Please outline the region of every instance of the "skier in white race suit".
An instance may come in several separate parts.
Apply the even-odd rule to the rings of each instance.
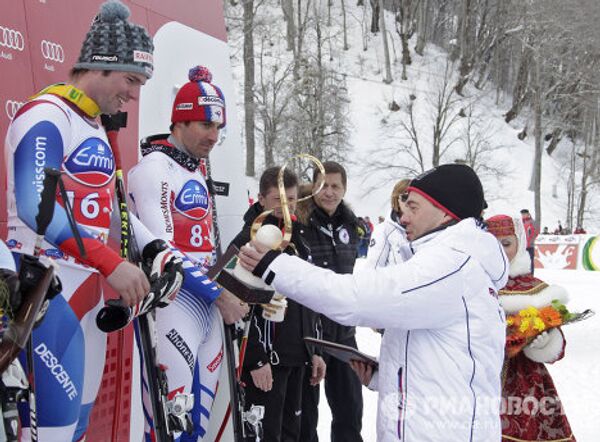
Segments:
[[[219,87],[211,83],[212,75],[206,67],[198,66],[189,70],[189,81],[180,88],[174,100],[171,119],[171,133],[152,136],[142,141],[141,148],[143,159],[129,172],[128,191],[138,216],[154,235],[173,244],[195,262],[199,273],[213,264],[214,244],[212,236],[213,210],[211,199],[211,187],[207,180],[204,160],[216,144],[220,131],[226,124],[225,98]],[[221,314],[226,323],[230,324],[240,319],[249,312],[248,306],[230,293],[224,290],[214,302],[183,289],[169,306],[157,311],[156,321],[158,361],[168,367],[166,371],[170,393],[194,393],[194,404],[191,414],[194,429],[192,435],[183,434],[175,440],[202,440],[207,430],[223,357],[223,343],[220,324]]]
[[[273,286],[275,290],[343,324],[385,329],[380,354],[379,369],[374,373],[364,364],[352,363],[362,382],[379,391],[377,431],[379,441],[476,441],[483,442],[500,441],[500,377],[504,353],[505,319],[496,294],[508,279],[508,260],[496,239],[484,230],[480,217],[485,204],[482,186],[475,172],[466,165],[448,164],[439,166],[412,180],[402,220],[415,255],[406,262],[382,268],[365,268],[348,275],[338,275],[325,269],[315,267],[299,259],[267,250],[254,242],[252,247],[243,246],[240,255],[242,265]]]

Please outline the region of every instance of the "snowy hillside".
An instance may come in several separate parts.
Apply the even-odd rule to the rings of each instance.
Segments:
[[[346,2],[349,50],[342,50],[341,10],[336,1],[331,14],[331,26],[322,29],[328,39],[323,48],[325,62],[345,75],[351,132],[345,163],[349,171],[349,184],[346,199],[360,216],[369,216],[374,221],[389,211],[389,194],[396,181],[419,171],[418,161],[401,147],[410,146],[410,110],[412,106],[414,127],[423,156],[425,169],[431,167],[433,129],[436,101],[446,86],[454,84],[457,66],[449,64],[448,53],[428,43],[422,57],[413,53],[415,35],[410,43],[412,62],[407,68],[407,80],[402,80],[401,50],[396,34],[392,48],[392,84],[384,84],[384,59],[380,34],[375,35],[364,31],[370,18],[355,2]],[[478,171],[483,182],[489,207],[486,216],[529,208],[533,213],[534,195],[529,189],[534,155],[532,125],[528,109],[508,125],[502,115],[510,108],[509,97],[496,96],[496,85],[488,83],[481,91],[468,84],[462,97],[454,96],[449,121],[456,117],[442,141],[442,163],[467,159],[467,145],[482,147]],[[596,316],[585,322],[565,327],[567,346],[565,358],[550,368],[577,440],[587,442],[598,441],[600,427],[595,399],[599,389],[598,374],[600,347],[598,337],[600,318]],[[572,148],[567,141],[562,141],[552,157],[543,152],[542,181],[542,225],[554,229],[559,219],[564,223],[567,201],[565,167]],[[286,48],[286,31],[284,18],[278,2],[265,1],[259,9],[255,35],[255,55],[261,52],[266,66],[288,66],[293,56]],[[540,278],[563,285],[571,294],[573,310],[600,309],[597,292],[599,275],[594,272],[565,270],[557,271],[539,271]],[[241,121],[243,113],[243,81],[241,17],[240,7],[227,6],[230,26],[229,40],[238,92],[235,98]],[[364,402],[363,437],[365,441],[375,441],[376,393],[363,389]],[[380,337],[370,329],[360,328],[357,334],[360,350],[373,355],[379,354]],[[588,232],[600,231],[600,201],[593,194],[587,204],[591,209],[584,222]],[[325,400],[320,405],[319,435],[324,441],[329,439],[331,415]],[[256,166],[258,176],[263,169],[261,144],[257,135]],[[247,178],[247,186],[253,196],[258,190],[257,179]],[[386,26],[389,33],[395,33],[392,14],[386,13]],[[527,126],[529,133],[522,141],[516,136]],[[392,103],[399,105],[398,111],[389,110]],[[363,51],[365,41],[368,49]]]
[[[428,44],[422,57],[411,52],[413,63],[407,67],[407,80],[401,80],[400,46],[396,37],[391,47],[393,83],[383,83],[383,54],[380,34],[372,34],[363,30],[367,12],[352,2],[346,6],[349,50],[342,51],[341,10],[336,1],[331,14],[331,25],[323,29],[328,39],[322,50],[329,66],[345,76],[349,100],[348,111],[351,131],[345,165],[349,168],[349,185],[346,199],[354,208],[357,214],[370,216],[372,220],[387,214],[389,194],[394,183],[401,178],[413,176],[421,170],[411,154],[398,152],[410,143],[410,138],[402,123],[409,124],[409,104],[412,104],[414,125],[422,151],[424,169],[431,168],[433,120],[436,114],[435,103],[440,97],[449,101],[447,121],[454,119],[443,136],[441,163],[467,160],[467,144],[480,149],[477,170],[483,182],[489,207],[487,215],[528,208],[533,212],[534,196],[529,187],[534,155],[532,123],[527,121],[527,111],[509,124],[504,122],[503,114],[511,105],[500,95],[497,100],[495,86],[489,83],[480,91],[468,84],[462,97],[450,93],[455,82],[457,66],[450,64],[446,52]],[[565,163],[571,148],[568,142],[563,142],[552,158],[544,152],[542,175],[542,225],[554,229],[558,220],[564,220],[567,201]],[[255,57],[260,50],[265,65],[287,66],[293,57],[285,46],[285,24],[281,8],[266,3],[259,10],[255,35]],[[230,18],[229,38],[238,91],[236,99],[238,110],[243,116],[243,97],[242,35],[240,25]],[[592,208],[585,222],[586,229],[594,231],[600,226],[594,207],[599,203],[592,198],[587,205]],[[257,140],[256,168],[258,176],[263,169],[261,143]],[[388,35],[394,33],[393,14],[386,12]],[[530,134],[522,141],[516,135],[528,125]],[[248,179],[250,194],[257,194],[256,180]],[[398,111],[389,111],[392,101],[400,106]],[[228,7],[228,16],[242,15]],[[409,47],[414,48],[414,35]],[[368,49],[363,51],[365,42]]]

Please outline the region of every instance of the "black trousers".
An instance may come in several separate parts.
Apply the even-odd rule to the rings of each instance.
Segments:
[[[531,262],[531,272],[532,276],[534,273],[535,249],[536,248],[532,247],[525,248],[529,254]]]
[[[305,370],[305,366],[287,367],[278,365],[272,366],[273,386],[269,392],[265,392],[255,387],[251,377],[250,373],[244,373],[243,379],[246,385],[245,392],[246,410],[252,405],[264,405],[265,413],[262,423],[263,427],[263,442],[300,442],[301,408],[302,384]],[[253,438],[247,438],[248,442],[256,440]]]
[[[331,442],[362,442],[361,433],[363,408],[362,391],[362,385],[350,365],[326,354],[323,356],[327,366],[325,381],[325,392],[332,415],[331,432]],[[313,387],[309,385],[310,369],[307,369],[304,379],[304,389],[302,395],[302,407],[301,442],[318,442],[317,428],[318,420],[318,405],[320,397],[319,386]],[[354,335],[340,344],[356,347],[356,341]]]

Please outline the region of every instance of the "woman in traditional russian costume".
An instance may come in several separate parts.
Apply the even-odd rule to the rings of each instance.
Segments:
[[[507,317],[507,336],[505,361],[502,373],[503,391],[501,417],[503,442],[514,441],[549,441],[558,442],[575,440],[551,376],[544,364],[553,363],[563,358],[565,349],[565,338],[559,326],[569,314],[564,304],[568,301],[568,295],[563,287],[548,284],[533,276],[530,271],[530,259],[526,249],[525,233],[521,219],[500,214],[487,220],[489,232],[495,235],[504,248],[510,263],[510,276],[507,284],[498,294]]]

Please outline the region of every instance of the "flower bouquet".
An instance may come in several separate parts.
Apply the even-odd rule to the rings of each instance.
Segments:
[[[565,305],[555,299],[551,304],[540,309],[530,306],[514,314],[507,316],[507,328],[506,353],[508,357],[514,357],[539,334],[545,331],[568,324],[586,319],[592,316],[595,312],[589,309],[579,313],[573,313],[569,311]]]

